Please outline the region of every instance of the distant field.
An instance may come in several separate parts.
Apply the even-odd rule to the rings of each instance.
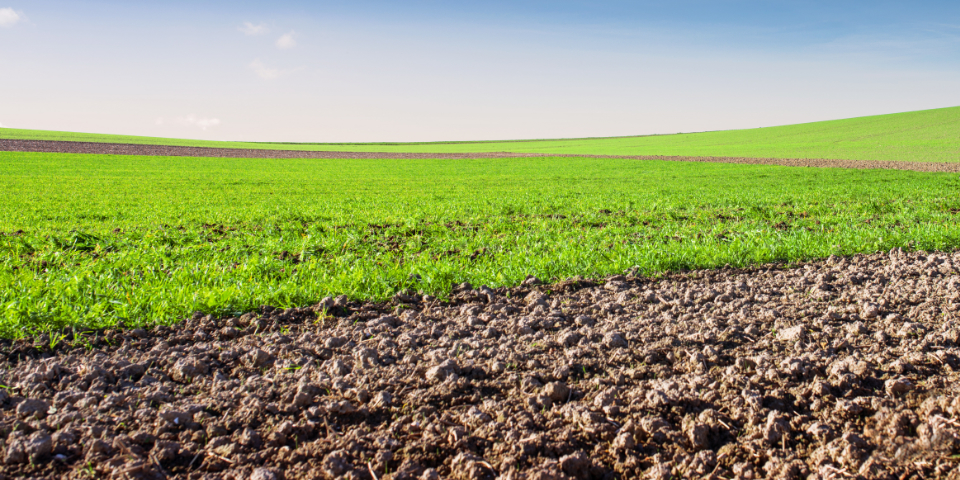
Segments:
[[[476,142],[326,144],[290,144],[205,141],[8,129],[0,129],[0,138],[36,139],[237,148],[258,148],[296,150],[336,150],[340,151],[441,153],[460,152],[504,152],[562,154],[708,156],[752,157],[955,162],[960,161],[960,107],[940,109],[756,129],[670,135],[581,139]]]
[[[453,282],[514,286],[529,273],[547,279],[614,274],[635,265],[648,274],[668,270],[814,258],[895,248],[954,249],[960,246],[960,179],[950,174],[577,158],[541,158],[466,160],[298,160],[149,157],[0,152],[0,335],[8,337],[64,325],[109,326],[123,319],[129,324],[171,322],[193,311],[239,312],[267,304],[281,306],[303,305],[337,293],[370,300],[387,297],[404,288],[443,295]]]

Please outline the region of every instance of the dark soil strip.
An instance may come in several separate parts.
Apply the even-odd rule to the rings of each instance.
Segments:
[[[598,282],[578,279],[545,286],[532,277],[512,290],[458,285],[450,301],[404,293],[385,303],[356,303],[343,296],[306,308],[270,308],[228,319],[197,315],[171,328],[67,332],[66,338],[45,336],[0,345],[0,478],[232,479],[485,480],[729,478],[832,479],[960,478],[960,254],[892,253],[840,258],[788,268],[781,265],[680,273],[653,280],[624,274]]]
[[[306,151],[288,150],[234,149],[217,148],[80,142],[0,139],[0,151],[126,155],[211,157],[234,158],[312,158],[335,159],[435,159],[555,157],[579,157],[698,162],[751,164],[808,167],[823,167],[865,169],[887,169],[929,172],[960,172],[960,163],[843,160],[827,159],[790,159],[768,158],[671,156],[624,156],[495,152],[477,153],[418,153],[372,152]]]

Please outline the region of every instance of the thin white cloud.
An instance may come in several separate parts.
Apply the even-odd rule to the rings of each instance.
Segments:
[[[247,35],[258,35],[263,34],[268,32],[268,28],[262,24],[256,24],[256,25],[251,22],[245,22],[242,26],[238,28],[241,32]]]
[[[269,67],[264,64],[259,59],[255,59],[254,61],[249,64],[249,66],[260,78],[269,80],[271,79],[275,79],[281,76],[284,72],[278,69]]]
[[[1,123],[0,124],[0,128],[8,128],[8,127]]]
[[[275,44],[278,48],[283,49],[291,49],[297,45],[296,39],[294,38],[295,32],[290,32],[285,34],[278,38]]]
[[[10,8],[0,8],[0,27],[11,27],[24,20],[23,12],[17,12]]]
[[[206,118],[198,117],[193,114],[192,114],[174,119],[172,123],[183,126],[190,127],[196,127],[202,130],[220,125],[221,121],[216,118]],[[162,125],[168,122],[163,117],[159,117],[155,122],[156,125]]]

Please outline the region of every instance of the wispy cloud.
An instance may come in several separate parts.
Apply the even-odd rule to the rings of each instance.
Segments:
[[[960,36],[948,26],[939,26],[905,34],[891,34],[881,33],[848,35],[811,47],[810,51],[820,56],[828,55],[834,58],[855,58],[859,61],[868,60],[879,62],[895,61],[912,63],[921,62],[932,62],[939,63],[956,57],[960,50]]]
[[[24,20],[22,12],[15,11],[11,8],[0,8],[0,27],[11,27]]]
[[[198,117],[193,114],[191,114],[184,117],[178,117],[172,120],[172,123],[183,126],[190,127],[196,127],[202,130],[220,125],[221,121],[216,118],[208,118]],[[164,118],[160,117],[154,122],[158,125],[162,125],[168,122]]]
[[[283,73],[281,70],[274,68],[269,67],[264,64],[259,59],[255,59],[254,61],[249,64],[249,66],[260,78],[267,79],[275,79],[281,76]]]
[[[283,49],[291,49],[297,45],[296,39],[294,38],[295,32],[290,32],[285,34],[278,38],[275,44],[278,48]]]
[[[245,22],[242,26],[237,28],[242,32],[247,35],[258,35],[263,34],[268,32],[268,28],[262,24],[256,24],[256,25],[251,22]]]
[[[0,124],[0,128],[8,128],[8,127],[1,123]]]

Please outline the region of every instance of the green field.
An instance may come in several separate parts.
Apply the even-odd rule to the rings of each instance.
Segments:
[[[960,162],[960,107],[949,108],[764,128],[669,135],[578,139],[474,142],[327,144],[288,144],[205,141],[8,129],[0,129],[0,138],[12,138],[240,148],[267,148],[271,149],[446,153],[451,152],[505,152],[558,154],[707,156],[846,159],[855,160]]]
[[[614,274],[635,265],[648,275],[666,270],[799,260],[901,247],[946,250],[960,247],[960,179],[954,174],[575,158],[531,158],[462,160],[299,160],[148,157],[0,152],[0,336],[12,337],[67,325],[108,326],[122,320],[128,325],[172,322],[196,310],[215,313],[240,312],[263,305],[290,306],[310,304],[328,295],[347,294],[355,298],[382,299],[404,288],[443,296],[453,282],[513,286],[530,273],[545,279]]]

